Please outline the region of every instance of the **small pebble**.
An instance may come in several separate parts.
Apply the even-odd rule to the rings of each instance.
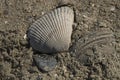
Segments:
[[[115,9],[115,6],[113,6],[109,9],[112,11],[116,10]]]
[[[71,75],[70,74],[70,78],[73,78],[75,76]]]
[[[51,56],[46,54],[42,55],[34,55],[33,57],[36,64],[38,68],[39,69],[44,72],[47,72],[52,70],[56,67],[57,63],[57,60]]]
[[[27,40],[21,40],[20,43],[22,46],[27,46],[28,44]]]
[[[56,74],[53,75],[56,77],[58,77],[58,75]]]
[[[83,15],[83,18],[87,18],[87,16],[85,15]]]
[[[44,15],[46,13],[43,12],[40,14]]]
[[[68,71],[67,70],[65,66],[63,66],[64,73]]]
[[[92,4],[92,7],[96,6],[94,5],[96,4]]]
[[[23,38],[26,40],[27,39],[27,35],[25,34]]]
[[[7,21],[3,22],[6,24],[9,22]]]
[[[107,26],[105,22],[99,22],[99,27],[102,27],[106,28]]]

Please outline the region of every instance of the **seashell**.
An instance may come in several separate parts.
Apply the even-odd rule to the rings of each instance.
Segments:
[[[82,36],[78,41],[77,40],[75,44],[74,42],[74,46],[73,44],[70,50],[76,53],[77,55],[78,53],[77,57],[80,53],[82,54],[88,49],[90,49],[88,48],[94,49],[90,47],[92,47],[96,45],[108,45],[110,43],[115,41],[115,39],[112,31],[108,28],[99,28],[101,29],[97,28],[97,30],[93,30],[88,33],[85,34],[83,38]]]
[[[68,7],[64,6],[65,7],[61,7],[54,10],[44,15],[39,19],[32,24],[28,30],[28,38],[30,39],[30,43],[33,48],[34,49],[44,53],[52,53],[56,52],[67,51],[69,47],[69,45],[71,42],[72,26],[74,19],[74,14],[73,9],[72,9]]]

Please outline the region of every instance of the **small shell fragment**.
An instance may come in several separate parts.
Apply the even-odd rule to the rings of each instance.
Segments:
[[[26,40],[27,39],[27,35],[25,34],[23,38]]]
[[[74,19],[74,14],[73,9],[70,8],[65,6],[66,7],[61,7],[54,10],[44,15],[39,19],[32,24],[28,30],[28,37],[30,41],[30,43],[33,48],[34,49],[39,51],[43,53],[52,53],[64,51],[67,51],[69,47],[69,45],[71,42],[72,26]]]

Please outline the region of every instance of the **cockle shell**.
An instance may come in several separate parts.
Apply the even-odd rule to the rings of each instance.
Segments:
[[[32,24],[28,30],[28,37],[30,41],[30,43],[33,48],[34,49],[44,53],[52,53],[56,52],[67,51],[69,47],[70,42],[71,42],[72,26],[74,19],[74,14],[73,9],[70,8],[65,6],[66,7],[62,7],[55,9],[52,11],[44,15],[39,19]]]

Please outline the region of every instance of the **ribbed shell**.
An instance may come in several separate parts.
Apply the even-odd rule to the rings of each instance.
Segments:
[[[72,9],[68,7],[60,7],[62,8],[58,8],[44,15],[39,19],[33,23],[30,27],[28,31],[28,38],[30,39],[30,43],[33,48],[34,49],[44,53],[52,53],[57,52],[64,51],[68,50],[69,46],[69,45],[71,41],[72,26],[74,18],[74,14],[73,9]]]

